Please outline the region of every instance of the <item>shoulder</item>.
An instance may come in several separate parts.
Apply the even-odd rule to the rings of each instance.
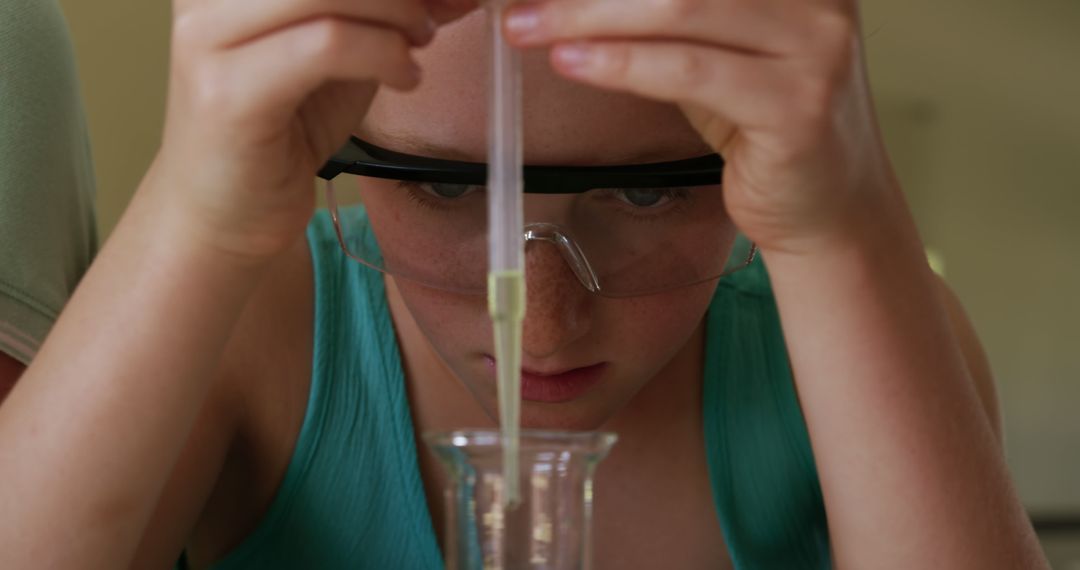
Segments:
[[[978,337],[975,328],[963,307],[959,298],[947,283],[938,277],[938,287],[941,299],[948,315],[953,332],[963,354],[970,378],[978,395],[999,443],[1002,441],[1002,421],[996,388],[988,358]]]

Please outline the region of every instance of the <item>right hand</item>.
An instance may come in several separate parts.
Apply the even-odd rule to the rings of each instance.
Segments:
[[[259,263],[273,259],[301,236],[314,207],[313,178],[320,166],[344,143],[363,118],[380,83],[403,91],[417,86],[420,73],[410,51],[431,41],[436,25],[459,17],[475,8],[477,0],[174,0],[171,76],[163,144],[148,177],[152,188],[171,188],[160,197],[171,214],[178,214],[186,238],[196,239],[243,259]]]

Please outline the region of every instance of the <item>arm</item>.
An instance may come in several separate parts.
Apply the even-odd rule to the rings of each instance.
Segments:
[[[869,224],[853,225],[854,232],[811,254],[766,253],[800,395],[820,474],[837,568],[1047,568],[1046,563],[1009,478],[997,435],[996,406],[988,407],[987,375],[978,355],[965,362],[964,351],[978,346],[965,331],[966,321],[950,315],[948,299],[923,259],[922,249],[903,208],[892,208]]]
[[[0,568],[124,568],[139,556],[139,546],[185,446],[191,441],[197,419],[211,397],[226,344],[244,308],[273,262],[300,239],[314,208],[313,175],[363,117],[380,84],[408,90],[420,80],[410,51],[433,36],[429,10],[420,0],[283,0],[268,5],[262,0],[175,0],[170,87],[162,148],[127,212],[75,293],[39,353],[0,411]],[[167,496],[171,505],[198,503],[207,483],[183,484],[185,496]],[[170,537],[160,543],[165,549],[178,542]]]
[[[565,76],[585,83],[679,104],[696,131],[727,161],[723,180],[725,204],[733,223],[759,245],[768,265],[823,490],[838,568],[935,568],[1006,569],[1047,567],[1031,527],[1009,480],[1001,448],[972,378],[980,372],[965,362],[936,279],[929,268],[877,125],[863,49],[857,0],[790,2],[783,0],[549,0],[515,6],[504,24],[513,41],[522,47],[550,46],[552,65]]]
[[[169,227],[165,211],[148,195],[136,201],[96,261],[38,355],[0,411],[0,501],[6,514],[0,521],[0,567],[52,567],[121,568],[127,564],[205,400],[225,341],[248,295],[259,279],[259,271],[239,267],[214,249],[172,237],[182,234]],[[90,322],[95,333],[86,335]]]

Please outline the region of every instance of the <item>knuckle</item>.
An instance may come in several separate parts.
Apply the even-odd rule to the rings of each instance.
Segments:
[[[800,83],[800,92],[802,99],[815,108],[827,105],[831,100],[833,95],[834,89],[832,82],[826,76],[819,74],[810,74],[803,77]]]
[[[172,34],[170,91],[181,99],[184,105],[192,106],[198,112],[210,110],[217,112],[229,109],[231,100],[228,74],[223,72],[218,58],[214,56],[206,32],[205,20],[195,11],[186,11],[176,16],[173,23]]]
[[[675,61],[676,80],[682,89],[691,90],[699,89],[705,87],[708,82],[708,66],[704,56],[700,51],[692,49],[686,49],[681,51]]]
[[[814,28],[817,32],[815,36],[814,50],[823,56],[826,61],[834,61],[839,60],[846,61],[853,57],[855,47],[857,43],[857,24],[850,14],[839,10],[825,10],[818,13]]]
[[[857,27],[850,15],[841,10],[823,10],[816,15],[812,28],[815,32],[811,45],[807,47],[807,56],[800,67],[799,72],[793,75],[794,83],[792,87],[793,103],[789,108],[791,114],[789,120],[805,124],[820,125],[829,120],[838,98],[850,79],[854,69],[858,51]]]
[[[234,107],[234,98],[228,74],[220,71],[217,66],[210,64],[202,64],[188,67],[186,71],[189,96],[193,104],[197,109],[219,113],[226,113]]]
[[[656,14],[663,24],[668,25],[673,25],[684,24],[687,20],[698,16],[704,11],[706,0],[651,0]]]
[[[205,40],[205,33],[206,27],[202,23],[197,12],[188,11],[178,15],[174,18],[172,28],[172,41],[175,51],[179,53],[196,48],[202,44]]]
[[[331,18],[323,18],[313,22],[305,39],[303,49],[307,56],[317,61],[335,57],[347,49],[348,39],[348,31],[343,23]]]
[[[602,63],[599,70],[601,74],[610,78],[620,80],[626,80],[632,73],[633,58],[629,48],[623,44],[609,44],[596,47],[600,62]]]
[[[803,120],[815,122],[825,117],[833,106],[833,102],[837,91],[834,84],[829,78],[819,75],[809,75],[804,77],[799,81],[798,90],[798,109]]]

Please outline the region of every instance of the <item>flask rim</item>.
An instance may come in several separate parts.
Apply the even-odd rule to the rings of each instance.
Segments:
[[[543,451],[562,451],[605,454],[617,440],[618,436],[613,432],[595,431],[547,430],[523,429],[519,433],[519,448],[522,452]],[[483,449],[497,451],[502,449],[503,441],[503,433],[500,429],[484,428],[466,428],[446,431],[427,432],[423,434],[424,441],[433,448],[469,448],[475,450]]]

